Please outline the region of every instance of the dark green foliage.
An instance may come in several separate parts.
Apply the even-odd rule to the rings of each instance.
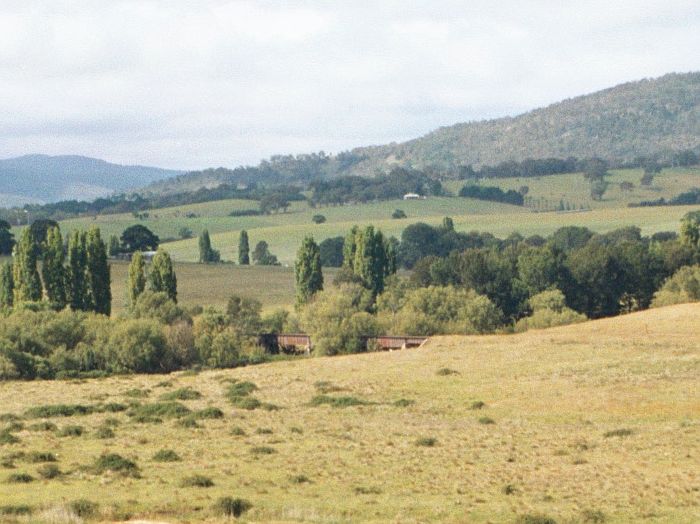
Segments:
[[[210,263],[216,263],[220,262],[220,254],[218,250],[213,249],[211,243],[210,236],[207,230],[204,230],[199,238],[199,262],[207,264]]]
[[[67,303],[67,295],[65,286],[66,282],[66,273],[64,265],[65,258],[63,241],[59,227],[48,229],[45,246],[43,252],[42,277],[48,300],[56,309],[63,309]]]
[[[194,400],[198,399],[202,397],[201,393],[191,388],[187,387],[185,388],[181,388],[164,394],[160,396],[160,400],[167,401],[184,400],[182,401],[190,400]]]
[[[312,221],[316,224],[321,224],[326,222],[326,218],[325,216],[320,214],[317,214],[312,217]]]
[[[149,285],[149,289],[154,292],[161,292],[166,294],[173,302],[177,302],[177,279],[175,274],[170,256],[166,251],[159,249],[153,259],[151,270],[148,276]]]
[[[399,209],[395,209],[392,213],[391,217],[394,219],[403,219],[408,218],[406,214],[403,210]]]
[[[111,282],[110,267],[107,260],[107,247],[102,239],[98,228],[93,227],[88,232],[86,238],[86,264],[87,290],[89,309],[98,313],[109,316],[111,312]]]
[[[108,253],[110,257],[115,257],[120,254],[121,250],[121,246],[119,240],[119,238],[115,235],[111,235],[109,239],[108,249]]]
[[[67,281],[66,288],[69,304],[74,311],[85,311],[89,309],[90,303],[86,276],[87,266],[87,248],[86,244],[87,240],[85,233],[76,230],[69,236],[68,255]]]
[[[197,421],[193,415],[188,415],[188,416],[178,419],[176,423],[179,426],[185,428],[198,428],[202,427],[197,423]]]
[[[140,478],[140,472],[136,463],[117,454],[112,453],[102,455],[95,460],[91,468],[92,471],[96,474],[103,474],[109,472],[119,473],[124,476],[135,478]]]
[[[214,486],[214,482],[211,478],[201,475],[192,475],[194,476],[185,477],[180,483],[180,487],[201,487],[206,488]]]
[[[178,418],[186,416],[190,414],[191,410],[184,405],[178,402],[160,402],[156,403],[140,405],[133,408],[128,413],[130,417],[147,417]]]
[[[167,449],[162,449],[157,452],[153,456],[152,460],[156,462],[177,462],[182,460],[181,458],[175,451]]]
[[[0,256],[7,256],[11,255],[15,244],[14,235],[10,232],[11,226],[8,222],[4,220],[0,220]]]
[[[298,251],[295,263],[296,300],[298,308],[305,304],[319,291],[323,289],[323,280],[322,267],[319,247],[311,236],[306,236]]]
[[[315,406],[328,405],[337,408],[341,408],[373,404],[370,402],[366,401],[350,396],[346,396],[334,397],[326,395],[316,395],[310,402],[309,406]]]
[[[52,479],[60,477],[62,473],[60,469],[57,465],[53,464],[44,464],[37,469],[37,473],[44,479]]]
[[[255,265],[271,266],[276,266],[280,265],[277,257],[270,252],[268,243],[263,240],[257,243],[254,249],[252,255],[252,259]]]
[[[416,440],[415,443],[416,446],[425,447],[434,447],[437,443],[437,439],[432,437],[423,437]]]
[[[228,517],[238,518],[252,507],[251,503],[245,499],[228,497],[220,497],[213,506],[214,511],[219,514]]]
[[[18,304],[21,302],[35,302],[41,300],[42,296],[42,286],[41,281],[37,267],[37,250],[31,237],[29,229],[22,230],[20,239],[15,248],[15,252],[13,264],[14,300],[14,304]]]
[[[324,239],[319,245],[319,252],[321,260],[321,265],[324,267],[341,267],[343,263],[343,254],[344,238],[339,236],[340,237],[333,237]]]
[[[7,483],[29,483],[35,480],[31,475],[25,473],[12,473],[7,478]]]
[[[96,516],[99,508],[99,504],[95,502],[91,501],[87,499],[76,499],[78,500],[71,501],[68,505],[69,509],[74,513],[81,519],[88,519]]]
[[[498,187],[492,186],[483,186],[468,184],[463,187],[459,192],[460,197],[499,202],[513,205],[522,206],[524,202],[524,196],[517,191],[513,190],[504,191]]]
[[[249,247],[249,243],[248,234],[246,230],[241,230],[239,239],[238,252],[238,263],[241,265],[250,265]]]
[[[5,262],[0,269],[0,308],[9,308],[13,306],[14,300],[14,280],[12,264],[8,262]]]
[[[57,436],[62,437],[77,437],[81,436],[84,432],[83,426],[75,425],[65,425],[58,431]]]
[[[147,227],[138,224],[129,227],[123,232],[120,239],[121,241],[121,248],[123,252],[130,253],[138,251],[157,251],[160,240],[157,235],[153,234]]]
[[[625,428],[620,428],[622,429],[618,429],[605,432],[603,436],[606,438],[615,437],[624,437],[629,436],[633,434],[633,430]]]

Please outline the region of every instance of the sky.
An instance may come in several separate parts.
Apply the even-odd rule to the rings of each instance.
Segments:
[[[697,0],[533,1],[522,0],[404,1],[325,0],[313,2],[185,0],[1,0],[0,5],[0,159],[32,153],[88,155],[123,164],[140,164],[187,170],[220,166],[252,165],[271,155],[322,151],[334,153],[358,146],[404,141],[453,123],[507,116],[628,81],[700,69],[700,5]]]

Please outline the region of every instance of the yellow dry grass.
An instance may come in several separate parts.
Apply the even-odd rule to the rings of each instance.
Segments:
[[[66,476],[56,480],[38,480],[28,484],[0,483],[0,504],[24,504],[47,509],[81,497],[101,503],[102,518],[132,517],[169,521],[217,521],[211,505],[220,496],[243,497],[254,505],[243,517],[253,522],[512,522],[520,515],[541,513],[563,522],[591,522],[602,513],[607,522],[700,522],[700,334],[700,303],[663,308],[611,319],[516,335],[434,338],[421,349],[326,358],[308,358],[238,369],[165,376],[129,376],[87,381],[15,382],[0,384],[0,411],[20,414],[29,406],[62,403],[126,402],[125,391],[136,387],[150,390],[149,403],[165,391],[189,386],[203,393],[203,399],[183,402],[193,409],[214,405],[225,411],[225,419],[200,421],[201,428],[182,428],[170,419],[161,424],[136,424],[123,414],[100,414],[52,420],[59,425],[80,424],[88,431],[83,437],[60,438],[50,433],[16,431],[22,442],[0,446],[2,457],[21,451],[54,451]],[[280,407],[277,411],[235,409],[222,396],[229,378],[252,381],[260,388],[253,395]],[[140,480],[80,470],[105,451],[119,453],[136,461],[141,469]],[[351,396],[374,404],[342,408],[308,405],[319,392],[319,381],[338,387],[329,396]],[[94,430],[107,415],[121,420],[114,439],[95,439]],[[209,488],[180,488],[181,478],[194,474],[207,475],[216,484]],[[184,461],[158,464],[150,459],[161,448],[174,449]],[[16,469],[0,469],[1,477],[18,472],[35,473],[37,466],[15,459]],[[272,447],[272,455],[252,454],[253,447]],[[631,435],[605,437],[607,431],[630,429]],[[433,447],[415,445],[419,438],[435,438]],[[393,405],[399,398],[415,401],[410,405]],[[471,409],[475,400],[485,402],[483,409]],[[243,428],[245,435],[232,435],[233,427]],[[479,423],[484,416],[495,421],[491,424]]]

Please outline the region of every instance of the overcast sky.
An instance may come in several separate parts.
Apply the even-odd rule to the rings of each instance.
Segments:
[[[336,152],[357,146],[407,140],[452,123],[509,115],[627,81],[678,71],[700,70],[700,7],[698,0],[532,1],[394,1],[240,2],[208,0],[120,0],[66,1],[0,0],[0,158],[32,153],[89,155],[120,163],[135,163],[185,169],[252,164],[274,153]]]

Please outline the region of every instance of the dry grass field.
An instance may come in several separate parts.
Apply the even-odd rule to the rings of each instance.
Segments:
[[[241,518],[251,522],[514,522],[526,515],[546,515],[558,522],[699,522],[700,513],[700,304],[671,307],[577,325],[515,335],[434,338],[420,349],[327,358],[305,358],[244,368],[155,376],[125,376],[94,380],[0,383],[2,426],[12,426],[0,449],[0,519],[23,522],[69,522],[76,512],[97,520],[219,521],[225,518],[213,507],[221,496],[246,499],[252,506]],[[201,393],[201,398],[177,401],[195,415],[178,414],[172,405],[161,414],[146,413],[163,395],[186,387]],[[91,414],[34,419],[28,408],[58,404],[77,404],[98,409]],[[242,385],[233,403],[225,394],[234,381],[252,381],[258,388],[250,392]],[[114,460],[100,469],[99,456],[113,453],[133,462],[138,470]],[[173,450],[181,461],[157,462],[153,456],[161,449]],[[38,462],[46,452],[55,454],[54,469]],[[84,428],[80,436],[63,436],[70,425]],[[32,510],[30,516],[8,514]]]

